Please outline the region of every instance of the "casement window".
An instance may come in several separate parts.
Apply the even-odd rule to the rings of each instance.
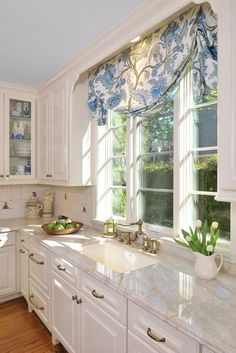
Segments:
[[[98,202],[98,215],[104,219],[104,215],[109,216],[129,222],[141,218],[150,228],[170,235],[194,223],[196,219],[206,220],[210,223],[215,220],[219,222],[222,237],[228,240],[230,236],[230,204],[214,201],[217,189],[217,97],[215,92],[201,100],[193,95],[192,73],[190,70],[182,80],[175,96],[164,100],[159,106],[152,111],[146,111],[142,116],[128,117],[118,110],[110,111],[107,125],[99,128],[102,143],[106,142],[106,156],[102,164],[107,170],[107,185],[103,183],[103,190],[101,194],[106,195],[105,202]]]

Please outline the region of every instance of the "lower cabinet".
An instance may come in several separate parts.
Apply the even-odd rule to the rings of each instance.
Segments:
[[[78,353],[77,347],[78,327],[78,323],[80,319],[80,309],[81,299],[79,295],[77,290],[66,281],[62,277],[51,271],[51,290],[52,324],[52,332],[53,340],[59,340],[65,347],[70,353]]]
[[[15,246],[8,246],[4,247],[4,245],[0,250],[0,297],[8,295],[14,293],[16,290],[16,261]]]
[[[122,325],[111,317],[111,316],[94,304],[87,298],[83,298],[83,302],[81,306],[80,330],[79,343],[79,348],[78,352],[85,353],[103,353],[107,352],[112,353],[126,353],[126,327]]]

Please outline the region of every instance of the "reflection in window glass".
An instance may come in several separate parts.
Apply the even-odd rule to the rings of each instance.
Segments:
[[[126,197],[126,189],[113,188],[112,191],[112,203],[113,215],[123,217],[125,217]]]
[[[195,143],[195,147],[198,148],[204,147],[217,146],[217,106],[216,104],[212,104],[200,108],[194,109],[194,125]]]
[[[194,165],[193,163],[194,171],[194,190],[197,191],[202,191],[217,192],[217,160],[218,158],[216,154],[217,151],[213,150],[215,151],[209,151],[193,152],[193,157]]]
[[[113,172],[112,174],[113,178],[112,178],[114,187],[115,186],[126,186],[126,173],[125,158],[113,158]]]
[[[146,223],[153,224],[157,224],[161,226],[168,227],[173,227],[173,192],[162,192],[144,191],[140,191],[141,211],[141,216],[142,220]]]
[[[220,237],[230,241],[230,203],[222,202],[217,202],[214,198],[214,196],[200,195],[196,195],[192,198],[194,199],[194,203],[196,215],[196,218],[203,220],[207,220],[209,225],[214,221],[219,221]]]
[[[163,154],[155,153],[157,154],[148,155],[140,157],[139,163],[140,175],[140,185],[142,188],[161,189],[173,189],[173,153],[167,154]]]

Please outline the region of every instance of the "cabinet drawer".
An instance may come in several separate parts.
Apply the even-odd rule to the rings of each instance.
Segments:
[[[49,293],[49,262],[50,264],[49,257],[49,253],[47,249],[39,243],[35,241],[30,241],[29,244],[29,270],[30,278],[32,278],[37,285],[47,294]]]
[[[62,257],[58,256],[52,256],[52,268],[55,272],[59,274],[65,279],[70,282],[70,283],[75,284],[77,276],[77,268],[72,264],[68,261]]]
[[[81,291],[94,303],[104,310],[114,318],[122,323],[126,325],[126,298],[114,290],[95,279],[91,276],[82,272],[79,278],[80,287]]]
[[[199,353],[200,349],[199,344],[192,339],[177,330],[156,317],[145,310],[141,308],[137,305],[129,301],[128,304],[128,326],[130,330],[142,340],[155,349],[159,353]],[[163,340],[158,342],[158,339],[162,339]]]
[[[30,279],[29,284],[29,302],[30,306],[32,309],[39,317],[42,321],[47,327],[49,330],[50,328],[50,311],[49,298],[37,285],[32,279]]]
[[[0,234],[0,245],[1,249],[3,247],[14,245],[15,245],[15,232],[8,232],[4,233],[5,232],[1,233]]]

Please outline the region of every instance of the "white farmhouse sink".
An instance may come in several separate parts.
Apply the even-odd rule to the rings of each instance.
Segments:
[[[115,244],[109,241],[83,246],[81,253],[95,261],[100,263],[116,272],[123,273],[129,272],[138,269],[148,266],[152,265],[157,264],[157,257],[154,255],[146,254],[141,251],[136,250],[132,249],[128,249],[126,246],[122,245]]]

